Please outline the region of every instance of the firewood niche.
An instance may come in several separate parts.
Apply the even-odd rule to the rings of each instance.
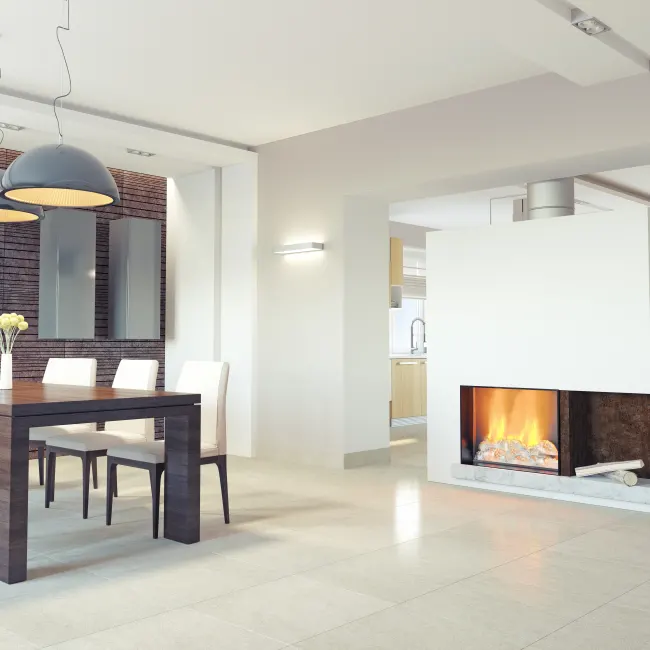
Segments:
[[[650,478],[650,395],[642,394],[610,393],[520,388],[460,386],[461,413],[460,450],[462,463],[563,475],[575,476],[575,467],[638,458],[644,460],[644,467],[637,472],[640,478]]]

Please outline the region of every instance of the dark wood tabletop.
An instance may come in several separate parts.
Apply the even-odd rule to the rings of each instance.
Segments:
[[[35,382],[15,381],[12,390],[0,390],[0,416],[16,416],[39,415],[72,412],[90,412],[153,407],[183,406],[200,403],[201,396],[197,394],[189,394],[155,391],[145,391],[104,387],[84,387],[67,385],[45,384]]]

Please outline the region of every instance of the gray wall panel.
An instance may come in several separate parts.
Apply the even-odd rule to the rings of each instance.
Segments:
[[[39,287],[39,339],[93,339],[95,334],[95,275],[96,243],[96,216],[94,212],[68,209],[57,209],[46,212],[46,217],[41,224]]]
[[[110,223],[109,271],[109,337],[115,339],[133,339],[148,340],[160,338],[160,316],[161,238],[161,223],[149,219],[133,218],[124,218]]]

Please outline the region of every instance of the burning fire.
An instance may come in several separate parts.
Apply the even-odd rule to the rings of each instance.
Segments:
[[[556,445],[550,438],[557,440],[556,395],[555,391],[509,389],[474,388],[475,427],[476,439],[478,447],[475,457],[476,461],[543,467],[550,469],[558,469],[558,451]]]

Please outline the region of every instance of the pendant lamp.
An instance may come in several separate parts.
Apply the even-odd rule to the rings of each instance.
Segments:
[[[15,160],[8,168],[2,180],[4,196],[8,199],[36,205],[59,207],[82,208],[104,206],[119,202],[120,196],[115,180],[105,166],[95,157],[82,149],[65,144],[43,146],[27,151]]]
[[[53,106],[59,134],[59,144],[42,146],[28,151],[15,160],[8,168],[2,180],[1,195],[11,200],[34,205],[57,207],[82,208],[105,206],[119,202],[120,197],[116,183],[107,168],[93,155],[77,147],[63,144],[63,137],[57,111],[57,102],[71,94],[72,82],[69,68],[58,30],[70,31],[70,19],[69,0],[63,0],[67,16],[67,26],[59,25],[56,29],[56,34],[68,76],[69,86],[68,92],[54,98]]]
[[[0,197],[0,223],[15,223],[35,221],[41,220],[44,216],[43,209],[39,206],[28,205],[19,203]]]

